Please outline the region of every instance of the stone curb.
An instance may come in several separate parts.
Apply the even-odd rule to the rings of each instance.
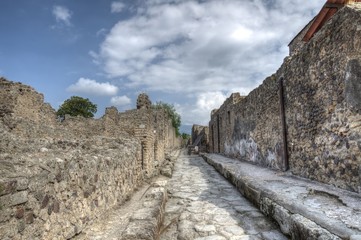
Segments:
[[[154,182],[150,188],[146,192],[143,197],[144,201],[142,205],[143,207],[134,212],[130,218],[130,222],[123,232],[119,240],[153,240],[157,239],[160,231],[161,226],[163,222],[165,210],[165,206],[167,199],[167,190],[165,186],[167,181],[158,180]]]
[[[267,216],[276,221],[279,225],[283,233],[289,236],[293,239],[321,240],[360,239],[360,234],[342,226],[338,226],[336,222],[332,222],[332,220],[326,224],[323,218],[313,215],[301,207],[291,202],[283,201],[274,193],[263,187],[248,176],[237,174],[231,166],[215,160],[207,154],[200,154],[206,162],[212,166],[222,175],[232,183],[239,191],[243,195],[262,211]]]
[[[126,228],[123,232],[119,240],[155,240],[159,238],[160,231],[163,224],[165,211],[165,207],[167,200],[167,184],[173,173],[174,163],[178,158],[180,154],[180,150],[176,150],[169,154],[165,163],[161,170],[161,174],[168,178],[160,177],[156,178],[156,179],[149,188],[143,195],[144,202],[142,204],[143,207],[134,212],[130,218],[130,222]]]

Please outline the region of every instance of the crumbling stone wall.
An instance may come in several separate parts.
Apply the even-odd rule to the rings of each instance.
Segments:
[[[51,130],[56,121],[55,112],[49,104],[43,103],[44,99],[43,95],[38,93],[32,88],[19,83],[10,82],[5,79],[0,77],[0,117],[3,124],[4,124],[14,132],[22,136],[31,137],[34,132],[39,135],[47,134],[47,132]]]
[[[121,113],[114,107],[107,108],[104,116],[99,119],[89,119],[66,116],[63,122],[58,121],[54,110],[43,102],[43,96],[30,87],[0,78],[0,173],[0,239],[69,239],[80,233],[87,224],[111,208],[125,201],[143,180],[159,173],[159,168],[168,149],[162,146],[174,146],[167,133],[172,128],[167,117],[160,112],[155,113],[148,107]],[[163,126],[168,126],[162,133]]]
[[[136,162],[139,157],[140,144],[136,140],[125,137],[119,137],[116,142],[111,138],[104,138],[100,137],[87,140],[69,141],[58,140],[54,142],[43,139],[31,147],[25,141],[27,154],[19,153],[15,154],[1,153],[0,171],[1,175],[0,181],[4,188],[0,195],[1,210],[0,215],[0,232],[3,239],[68,239],[81,232],[88,222],[100,215],[110,208],[126,200],[143,177]]]
[[[208,126],[194,125],[192,126],[191,139],[191,143],[190,143],[192,146],[193,147],[197,146],[199,152],[207,152],[209,147],[209,128]]]
[[[139,95],[137,99],[137,109],[150,109],[152,104],[150,100],[148,95],[144,93],[143,93]]]
[[[245,98],[235,103],[233,95],[217,110],[212,111],[210,126],[210,147],[211,151],[242,159],[276,169],[290,169],[293,174],[330,184],[352,191],[361,192],[361,90],[361,8],[359,3],[350,5],[339,10],[325,26],[307,43],[292,55],[286,58],[283,64],[277,73],[266,79],[263,84],[253,91]],[[286,136],[283,137],[282,117],[285,121]],[[285,111],[282,115],[282,105]],[[283,85],[279,85],[282,79]]]

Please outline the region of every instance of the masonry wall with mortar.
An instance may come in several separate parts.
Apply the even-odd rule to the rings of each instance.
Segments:
[[[314,20],[314,19],[308,23],[295,37],[289,44],[288,47],[289,47],[289,51],[290,55],[295,53],[296,51],[300,50],[305,43],[302,40],[312,24]]]
[[[361,7],[358,2],[343,8],[307,43],[292,55],[287,57],[277,73],[266,79],[260,86],[238,102],[234,100],[234,95],[227,99],[220,109],[212,111],[210,125],[210,149],[214,152],[218,152],[233,157],[276,169],[283,169],[285,159],[282,153],[284,149],[283,138],[279,80],[283,79],[283,95],[285,112],[287,155],[290,169],[293,174],[326,183],[332,184],[338,187],[357,192],[361,192],[361,44]]]
[[[204,135],[203,136],[201,140],[197,145],[199,148],[198,147],[199,152],[207,152],[209,148],[209,128],[208,126],[194,125],[192,126],[191,139],[191,145],[194,145],[195,143],[195,142],[200,135]]]
[[[30,87],[0,78],[0,210],[0,235],[2,239],[68,239],[81,232],[86,225],[111,208],[126,200],[143,180],[158,173],[158,167],[164,159],[165,152],[170,149],[161,146],[176,147],[175,142],[168,133],[171,128],[167,116],[156,113],[149,109],[142,109],[121,113],[114,107],[107,108],[104,116],[99,119],[88,119],[66,116],[63,122],[58,121],[54,110],[43,102],[43,96]],[[155,129],[160,129],[165,125],[164,134],[156,134]],[[154,121],[155,113],[158,121]]]

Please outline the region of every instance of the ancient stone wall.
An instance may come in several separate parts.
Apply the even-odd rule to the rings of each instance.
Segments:
[[[209,147],[209,128],[208,126],[194,125],[192,126],[191,139],[191,143],[190,143],[193,147],[197,146],[199,152],[207,152]]]
[[[212,112],[210,124],[210,147],[211,151],[242,159],[276,169],[290,169],[293,174],[330,184],[352,191],[361,192],[361,72],[361,9],[360,4],[353,4],[342,9],[307,43],[292,55],[287,58],[277,73],[266,79],[263,84],[253,91],[245,98],[235,103],[233,94],[218,110]],[[284,120],[286,133],[284,138],[282,120]],[[282,115],[282,107],[286,113]]]
[[[0,77],[0,117],[3,124],[4,124],[14,132],[22,136],[30,137],[35,133],[39,135],[43,135],[50,131],[56,123],[55,111],[51,107],[49,104],[43,103],[44,99],[43,95],[38,93],[32,88],[19,83],[10,82],[5,79]]]
[[[1,176],[0,183],[3,189],[0,194],[0,232],[3,239],[68,239],[81,232],[88,222],[99,216],[112,207],[125,201],[140,182],[143,177],[138,164],[140,144],[134,139],[120,136],[116,141],[112,138],[95,137],[88,140],[59,140],[55,141],[43,139],[33,139],[38,143],[23,142],[26,153],[1,153],[0,170]]]
[[[312,24],[314,22],[315,18],[307,24],[296,36],[289,44],[288,47],[289,47],[289,51],[290,55],[297,53],[295,52],[299,50],[300,50],[305,43],[303,40],[302,42],[302,40]]]
[[[322,30],[313,37],[309,43],[305,45],[298,54],[288,58],[277,74],[279,78],[284,77],[284,90],[287,130],[289,160],[291,169],[294,174],[324,182],[331,183],[342,188],[360,192],[361,160],[361,90],[361,13],[360,4],[342,8]]]
[[[213,135],[215,135],[214,140],[211,140],[212,144],[213,152],[221,152],[228,156],[253,162],[265,166],[277,169],[282,169],[284,160],[282,154],[283,150],[281,120],[281,116],[279,108],[279,85],[274,75],[266,79],[263,84],[254,90],[245,98],[241,98],[236,95],[232,94],[213,116],[210,125]]]
[[[43,102],[43,96],[30,87],[0,78],[0,85],[0,233],[1,239],[68,239],[81,232],[88,223],[113,207],[125,201],[144,180],[159,173],[159,168],[164,160],[166,151],[170,150],[178,140],[172,139],[173,135],[168,133],[173,131],[166,113],[148,108],[142,108],[121,113],[114,107],[107,108],[104,116],[99,119],[89,119],[66,116],[63,121],[57,120],[55,112],[49,105]]]

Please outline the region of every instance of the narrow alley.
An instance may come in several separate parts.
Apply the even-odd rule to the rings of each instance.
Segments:
[[[280,231],[277,225],[267,218],[256,208],[238,192],[238,190],[219,174],[213,167],[209,165],[199,156],[187,156],[184,151],[175,164],[173,176],[168,183],[168,201],[166,205],[164,226],[160,239],[165,240],[179,239],[180,240],[221,240],[225,239],[236,240],[256,240],[260,239],[271,240],[276,240],[288,239]]]

